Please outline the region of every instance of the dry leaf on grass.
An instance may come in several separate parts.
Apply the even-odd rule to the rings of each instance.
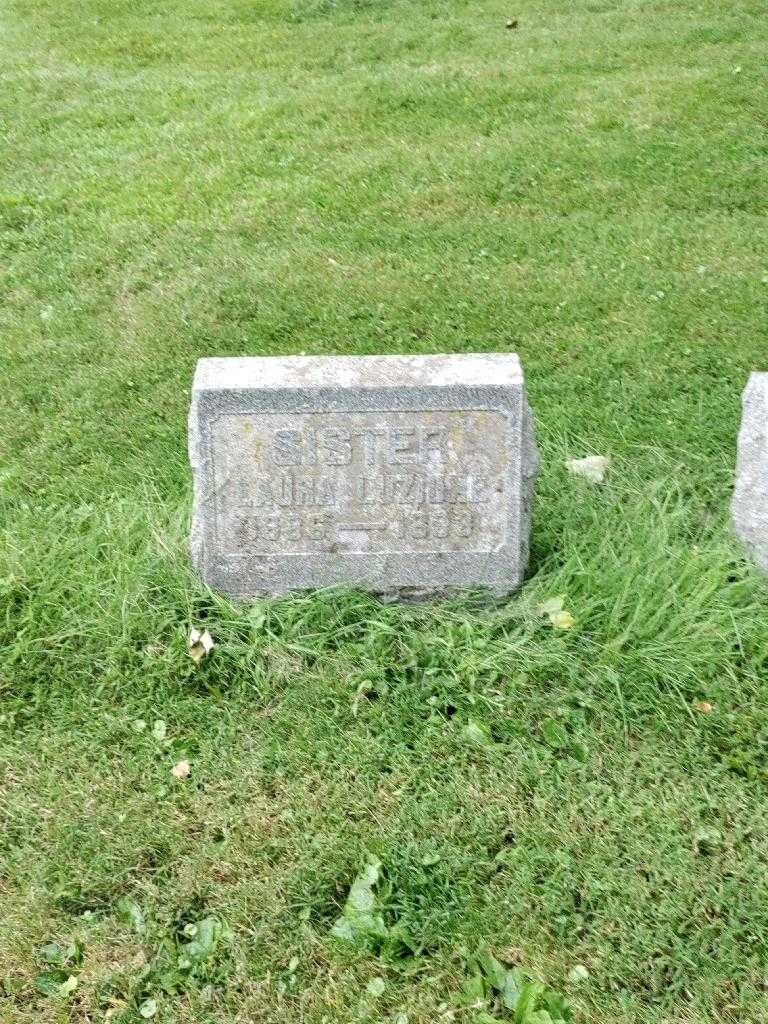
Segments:
[[[550,621],[555,628],[562,629],[569,629],[575,624],[575,620],[571,613],[566,610],[563,610],[549,616]]]
[[[553,627],[560,629],[570,629],[575,623],[575,619],[571,613],[564,607],[564,598],[561,596],[556,596],[545,601],[537,606],[537,612],[541,615],[546,615],[549,619]]]
[[[570,460],[566,461],[566,467],[571,474],[580,476],[594,483],[603,483],[610,463],[610,458],[603,456],[591,456],[583,458]]]
[[[181,780],[185,779],[189,776],[191,769],[189,762],[186,760],[181,760],[174,765],[171,770],[171,774],[177,779]]]
[[[214,645],[213,639],[207,630],[201,631],[194,628],[190,630],[188,638],[188,649],[190,656],[197,664],[210,652]]]
[[[713,706],[710,702],[706,701],[695,701],[694,704],[695,709],[702,713],[711,713],[713,710]]]

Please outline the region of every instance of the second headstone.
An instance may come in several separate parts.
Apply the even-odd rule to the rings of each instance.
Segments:
[[[732,508],[733,523],[737,534],[760,565],[768,571],[768,373],[756,372],[751,374],[742,399],[742,419],[738,442],[736,477]]]

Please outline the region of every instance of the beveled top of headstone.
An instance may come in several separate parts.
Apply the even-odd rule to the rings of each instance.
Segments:
[[[521,367],[516,354],[488,354],[415,356],[209,358],[197,363],[190,414],[190,458],[196,481],[191,551],[201,575],[212,587],[241,598],[339,584],[357,586],[395,597],[429,596],[464,587],[487,587],[501,595],[520,583],[527,556],[532,482],[537,462]]]
[[[381,388],[496,385],[522,384],[523,376],[519,357],[513,353],[470,354],[260,357],[229,357],[200,359],[197,364],[192,391],[209,390],[282,388]]]

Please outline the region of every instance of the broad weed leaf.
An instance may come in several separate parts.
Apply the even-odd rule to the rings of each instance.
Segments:
[[[77,966],[82,965],[84,957],[84,947],[82,943],[76,940],[68,944],[65,950],[65,962]]]
[[[131,926],[136,933],[141,934],[145,929],[145,922],[144,915],[139,904],[127,897],[123,897],[117,901],[116,906],[120,919]]]
[[[481,951],[478,955],[477,959],[481,969],[486,979],[493,989],[500,993],[503,991],[507,972],[503,965],[488,951]]]
[[[215,952],[224,933],[224,929],[221,922],[217,919],[212,917],[208,917],[197,922],[195,936],[190,942],[182,946],[182,956],[191,961],[201,961],[210,958]]]
[[[363,948],[372,944],[378,947],[392,946],[391,952],[410,947],[408,935],[400,932],[396,926],[391,929],[387,927],[381,914],[376,912],[376,901],[375,887],[381,876],[381,862],[372,857],[352,883],[342,916],[336,921],[331,930],[333,936]]]
[[[589,749],[582,741],[574,741],[570,747],[570,753],[573,758],[583,763],[589,759]]]
[[[556,1023],[557,1024],[567,1024],[571,1019],[571,1009],[563,995],[552,989],[546,989],[542,997],[541,1002]]]
[[[526,979],[517,970],[510,970],[505,972],[505,979],[503,988],[501,994],[503,1005],[510,1010],[515,1010],[520,999],[523,988],[526,983]]]
[[[41,994],[45,996],[54,996],[59,994],[60,986],[68,979],[68,973],[57,969],[56,971],[49,971],[40,973],[35,980],[35,989]]]
[[[40,956],[44,963],[56,965],[60,964],[64,962],[64,952],[61,946],[54,941],[43,946],[40,951]]]
[[[374,887],[380,878],[381,862],[376,859],[371,859],[362,872],[356,877],[351,886],[347,901],[347,907],[356,913],[367,913],[373,910],[375,903]]]
[[[486,1000],[486,986],[483,976],[478,972],[465,979],[461,991],[462,1000],[472,1007],[482,1003]]]
[[[543,723],[541,728],[544,739],[551,746],[557,748],[562,748],[568,746],[568,735],[564,726],[553,719],[548,719]]]
[[[405,927],[398,922],[388,927],[378,907],[375,887],[379,881],[381,873],[381,863],[372,857],[353,882],[342,914],[333,925],[331,933],[334,937],[350,943],[361,949],[391,960],[417,955],[420,951],[419,945]]]
[[[335,937],[349,942],[353,942],[355,938],[355,931],[351,920],[346,917],[340,917],[335,923],[331,930],[331,934]]]
[[[571,1013],[567,1003],[561,994],[530,978],[519,968],[508,969],[487,950],[480,950],[474,959],[475,971],[465,980],[461,993],[462,1003],[469,1008],[478,1011],[471,1019],[474,1024],[487,1024],[491,1022],[512,1021],[516,1024],[567,1024],[571,1019]]]
[[[78,978],[74,975],[70,975],[67,979],[58,986],[58,995],[67,996],[73,993],[78,984]]]
[[[45,963],[55,967],[79,966],[83,963],[84,949],[81,943],[77,941],[71,941],[64,945],[54,942],[45,945],[39,950],[40,959]]]
[[[493,742],[487,727],[474,719],[470,718],[462,730],[462,737],[469,743],[475,746],[492,746]]]
[[[522,988],[514,1012],[514,1020],[515,1024],[532,1024],[532,1016],[535,1011],[537,1002],[544,990],[544,986],[537,982],[530,982],[526,983]]]

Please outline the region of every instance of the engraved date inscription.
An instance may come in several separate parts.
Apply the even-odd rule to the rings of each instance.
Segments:
[[[503,544],[507,526],[510,478],[508,424],[503,412],[483,411],[446,411],[225,415],[213,423],[211,439],[215,478],[216,526],[221,546],[228,556],[274,555],[279,553],[494,551]]]

